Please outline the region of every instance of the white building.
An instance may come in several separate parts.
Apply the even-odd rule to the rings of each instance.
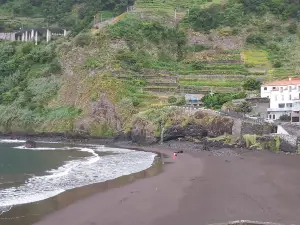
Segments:
[[[277,120],[280,116],[284,115],[288,115],[292,117],[292,122],[299,122],[300,100],[300,78],[291,78],[284,80],[276,81],[264,84],[261,87],[261,97],[266,99],[266,97],[270,99],[270,105],[268,109],[268,119]]]

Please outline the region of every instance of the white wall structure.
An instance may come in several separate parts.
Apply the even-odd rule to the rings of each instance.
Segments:
[[[53,39],[58,38],[62,36],[66,36],[70,33],[66,29],[60,28],[31,28],[27,29],[24,29],[9,33],[1,33],[0,31],[0,40],[19,41],[30,41],[35,42],[36,45],[39,41],[45,40],[48,42],[52,40]]]
[[[277,128],[277,134],[281,134],[288,135],[289,133],[280,125],[278,125]]]
[[[284,115],[288,115],[294,117],[291,119],[295,122],[299,122],[300,110],[300,78],[290,78],[285,80],[276,81],[269,83],[263,84],[261,87],[261,97],[265,98],[266,97],[270,99],[270,105],[268,109],[268,119],[278,120],[280,116]]]

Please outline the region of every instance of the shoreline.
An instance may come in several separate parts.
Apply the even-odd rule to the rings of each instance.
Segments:
[[[176,171],[180,171],[184,169],[184,164],[177,164],[175,158],[175,161],[172,157],[172,151],[163,148],[151,147],[142,147],[134,145],[113,145],[116,147],[135,150],[141,151],[152,152],[157,154],[168,155],[168,158],[164,158],[165,160],[163,163],[163,172],[158,174],[155,176],[151,176],[146,179],[139,179],[134,182],[124,185],[114,189],[110,189],[105,192],[100,192],[78,201],[71,205],[67,206],[67,207],[48,215],[40,221],[33,225],[44,225],[57,224],[61,221],[65,221],[65,225],[77,224],[75,220],[68,222],[61,218],[62,214],[73,212],[73,207],[76,207],[76,211],[81,209],[81,206],[83,203],[93,201],[93,204],[99,202],[104,202],[109,204],[107,206],[103,205],[100,207],[106,210],[113,209],[109,207],[110,202],[120,204],[127,202],[128,199],[133,196],[138,196],[142,192],[144,188],[151,189],[152,195],[160,192],[161,188],[165,188],[168,182],[164,183],[165,179],[170,176],[173,179],[174,172],[174,168],[177,167]],[[178,199],[183,196],[183,193],[179,194],[182,188],[186,188],[190,185],[191,181],[197,177],[201,174],[201,170],[196,170],[190,174],[188,179],[182,182],[181,178],[173,180],[173,187],[168,187],[174,190],[170,190],[170,196],[166,196],[170,202],[174,196]],[[192,164],[194,168],[198,167],[200,160],[199,158],[195,158],[189,154],[178,154],[177,158],[187,157],[189,162],[191,159],[193,162]],[[153,184],[143,188],[137,188],[131,189],[131,187],[138,183],[147,183],[152,180],[155,180],[159,178],[159,182],[151,183]],[[155,196],[150,195],[142,202],[145,203],[148,199],[151,203],[151,198]],[[125,194],[122,196],[118,195],[114,195],[115,192],[119,192],[121,191]],[[96,212],[97,210],[97,205],[92,205],[94,206],[89,208]],[[140,220],[139,223],[132,222],[131,224],[144,224]],[[99,197],[104,199],[95,201]],[[88,215],[88,210],[80,213],[87,213]],[[100,224],[102,225],[103,220],[101,220]],[[166,164],[171,164],[170,166],[166,166]],[[168,211],[168,208],[165,208],[166,212]],[[99,224],[97,223],[88,223],[91,224]],[[85,223],[77,223],[80,224],[87,224]],[[124,192],[124,188],[126,191]],[[138,207],[137,205],[134,207]]]
[[[230,221],[239,221],[243,220],[254,221],[262,221],[258,224],[270,223],[281,224],[299,224],[300,203],[294,196],[300,194],[299,156],[280,154],[265,151],[231,150],[237,154],[227,154],[228,150],[224,149],[225,154],[214,154],[210,152],[194,152],[183,149],[184,153],[179,155],[176,159],[168,158],[172,165],[164,167],[164,172],[146,179],[141,179],[121,187],[108,190],[102,193],[97,193],[89,197],[85,198],[47,216],[34,225],[51,225],[55,224],[74,225],[169,225],[179,225],[186,224],[193,225],[226,224]],[[163,146],[153,146],[151,147],[142,147],[143,151],[154,151],[171,156],[174,149]],[[119,145],[118,147],[128,148],[137,146]]]
[[[300,196],[300,172],[299,155],[282,154],[266,151],[254,151],[246,149],[240,149],[218,148],[211,151],[201,151],[196,143],[173,142],[144,147],[138,146],[128,142],[117,142],[109,147],[123,148],[154,152],[168,156],[162,168],[163,172],[145,179],[137,179],[125,185],[120,185],[114,188],[107,188],[103,193],[96,188],[93,194],[84,196],[45,216],[38,222],[32,225],[52,225],[56,224],[73,225],[177,225],[187,224],[192,225],[226,224],[230,221],[262,221],[257,224],[279,224],[284,225],[299,224],[300,202],[295,196]],[[183,154],[178,154],[176,159],[171,158],[173,151],[183,150]],[[78,187],[78,194],[82,195],[82,189]],[[19,222],[12,225],[19,225]],[[35,208],[39,208],[38,203]],[[170,163],[170,166],[164,166]]]
[[[46,216],[50,214],[54,213],[76,202],[95,194],[104,192],[111,189],[118,188],[136,181],[142,179],[157,175],[163,172],[163,168],[166,155],[161,154],[157,152],[153,151],[156,155],[150,167],[144,170],[134,173],[122,176],[114,179],[88,185],[71,189],[63,192],[55,196],[39,201],[15,206],[10,210],[0,215],[0,224],[3,225],[16,225],[14,224],[30,225],[37,222],[41,220]],[[128,147],[127,149],[138,151],[142,151],[144,150],[135,147],[133,148]],[[35,141],[51,141],[50,139],[44,138]],[[115,145],[111,146],[105,145],[108,147],[122,148]]]

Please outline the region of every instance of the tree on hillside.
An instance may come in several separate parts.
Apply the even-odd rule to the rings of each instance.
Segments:
[[[243,86],[242,84],[244,90],[259,90],[261,85],[261,82],[253,78],[248,78],[243,82]]]
[[[247,95],[243,92],[240,92],[236,93],[223,93],[207,94],[202,98],[202,102],[205,104],[203,105],[209,108],[220,109],[224,103],[228,102],[234,99],[239,99],[247,97],[245,96]]]
[[[252,106],[247,102],[245,101],[243,102],[237,106],[235,110],[236,112],[240,112],[246,114],[244,113],[248,113],[252,111]]]

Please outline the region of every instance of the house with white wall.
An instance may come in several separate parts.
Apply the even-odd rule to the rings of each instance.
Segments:
[[[267,111],[268,119],[276,120],[280,118],[280,116],[285,115],[291,116],[292,122],[299,122],[300,114],[300,77],[298,78],[290,78],[286,79],[263,84],[261,87],[261,97],[266,99],[266,97],[270,99],[270,105]]]

